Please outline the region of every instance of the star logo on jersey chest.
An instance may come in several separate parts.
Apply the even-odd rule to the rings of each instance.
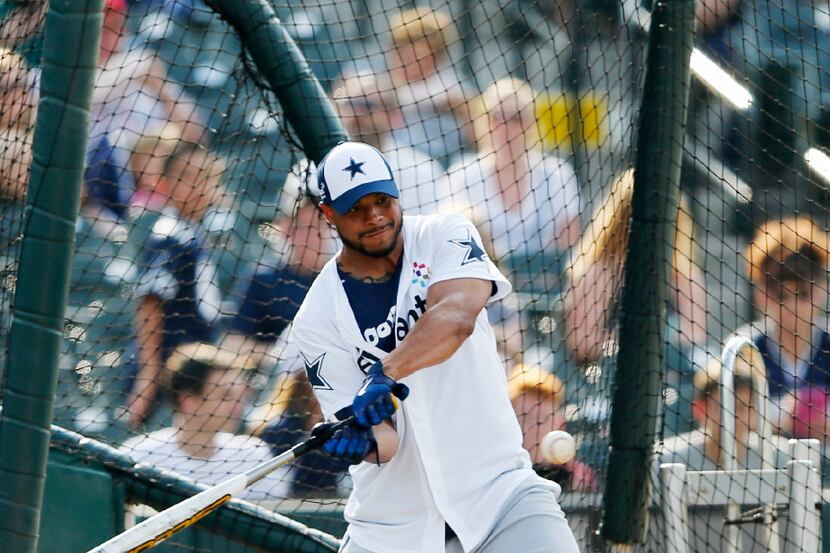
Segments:
[[[312,360],[309,360],[306,355],[301,353],[303,359],[309,382],[313,389],[329,390],[333,389],[329,383],[322,377],[321,373],[325,352]]]
[[[364,175],[366,174],[362,168],[365,162],[357,162],[352,158],[350,156],[350,164],[341,170],[345,172],[350,172],[350,180],[353,180],[355,176],[359,173]]]
[[[478,244],[472,236],[470,232],[468,231],[466,239],[455,239],[448,241],[466,250],[465,252],[465,256],[461,263],[462,266],[476,261],[483,261],[487,258],[487,254],[485,252]]]

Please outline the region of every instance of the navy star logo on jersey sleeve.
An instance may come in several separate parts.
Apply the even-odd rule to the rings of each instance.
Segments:
[[[325,353],[310,361],[305,355],[301,353],[303,359],[309,382],[313,389],[329,390],[333,389],[329,383],[321,375],[322,364],[324,359]]]
[[[460,247],[465,249],[465,256],[461,264],[462,266],[475,261],[484,261],[487,257],[485,251],[478,244],[468,230],[467,238],[462,240],[458,239],[448,240],[452,243]]]
[[[357,173],[365,175],[365,173],[362,168],[365,162],[357,162],[352,158],[350,156],[350,164],[341,170],[345,171],[350,172],[350,180],[353,180]]]

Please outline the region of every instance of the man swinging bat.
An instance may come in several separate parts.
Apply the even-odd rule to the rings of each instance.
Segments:
[[[505,373],[484,306],[509,294],[511,285],[485,254],[476,227],[459,215],[402,216],[397,185],[382,154],[365,143],[343,142],[331,150],[318,168],[318,182],[322,196],[321,208],[344,245],[315,280],[294,322],[293,336],[303,357],[308,377],[327,420],[355,417],[357,424],[338,431],[324,446],[330,454],[352,460],[353,490],[344,514],[349,524],[341,551],[345,553],[531,552],[572,553],[579,550],[557,500],[560,488],[534,474],[528,454],[522,447],[522,435],[508,397]],[[406,397],[398,406],[393,396]]]

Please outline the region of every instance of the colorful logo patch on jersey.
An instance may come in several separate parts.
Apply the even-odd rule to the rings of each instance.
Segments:
[[[472,262],[479,261],[483,262],[487,257],[486,253],[478,244],[468,230],[467,238],[462,240],[460,239],[449,240],[449,242],[465,249],[465,256],[461,263],[462,266]]]
[[[413,275],[411,280],[411,284],[420,284],[421,288],[425,288],[430,277],[430,271],[429,267],[422,263],[415,261],[412,268],[413,272]]]
[[[301,353],[303,359],[309,382],[313,389],[332,390],[331,386],[321,375],[322,366],[325,355],[325,353],[310,361],[305,355]]]

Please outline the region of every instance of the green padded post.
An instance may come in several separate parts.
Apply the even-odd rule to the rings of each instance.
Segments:
[[[257,68],[277,95],[285,116],[299,139],[308,158],[318,163],[334,145],[348,137],[332,105],[299,49],[280,22],[268,0],[208,0],[215,10],[234,27]]]
[[[693,42],[694,0],[663,0],[656,3],[652,16],[646,73],[639,123],[631,224],[622,298],[618,358],[611,416],[610,453],[604,502],[602,534],[607,541],[620,544],[643,543],[646,537],[650,496],[650,473],[655,433],[661,402],[662,339],[666,316],[665,309],[673,249],[690,76],[689,63]]]
[[[9,350],[9,360],[0,426],[0,542],[4,551],[32,553],[36,550],[45,478],[52,412],[74,243],[74,233],[85,161],[90,101],[98,56],[103,0],[51,0],[45,22],[40,99],[34,136],[33,157],[25,217]]]

